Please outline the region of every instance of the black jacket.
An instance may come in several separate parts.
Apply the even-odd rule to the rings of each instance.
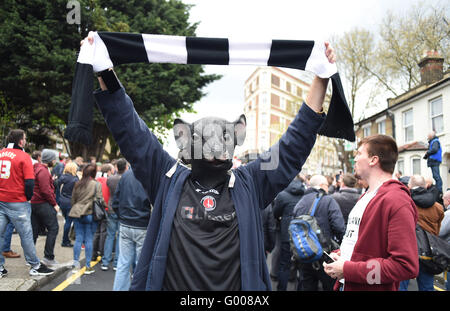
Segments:
[[[266,252],[271,252],[273,249],[275,245],[276,233],[276,224],[275,219],[273,213],[273,207],[271,202],[264,210],[262,210],[263,225],[264,235],[264,247]]]
[[[295,206],[302,197],[305,191],[305,188],[303,184],[300,180],[294,179],[288,186],[287,188],[278,194],[274,202],[274,210],[273,208],[274,217],[280,221],[280,234],[281,242],[289,242],[289,235],[288,230],[289,224],[292,218],[292,214]]]
[[[142,185],[135,177],[132,169],[128,169],[121,177],[113,197],[113,202],[112,206],[119,218],[119,222],[123,225],[136,228],[146,229],[150,220],[151,206],[147,194]]]
[[[314,216],[323,233],[324,237],[327,239],[335,238],[339,242],[341,241],[345,232],[345,225],[341,210],[337,202],[329,195],[324,195],[319,202]],[[314,188],[309,188],[305,193],[305,194],[295,207],[293,213],[295,217],[302,215],[307,215],[319,191]]]
[[[333,193],[332,196],[336,201],[338,203],[342,213],[344,219],[345,225],[348,221],[348,216],[350,212],[353,208],[361,195],[358,193],[358,189],[354,188],[343,188],[345,189],[340,189],[339,192]]]
[[[57,180],[57,186],[60,191],[61,189],[59,201],[60,200],[59,204],[66,206],[71,204],[71,201],[73,189],[75,184],[80,179],[76,176],[71,175],[73,174],[69,174],[65,173],[67,174],[62,174]]]
[[[434,193],[426,189],[421,187],[416,187],[418,188],[411,189],[411,196],[414,202],[418,207],[423,208],[429,208],[433,206],[436,201],[436,199]]]

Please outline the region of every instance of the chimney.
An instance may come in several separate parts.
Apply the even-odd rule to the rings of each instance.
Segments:
[[[420,70],[421,80],[421,84],[428,85],[438,81],[443,78],[443,68],[444,58],[440,56],[437,51],[431,50],[433,51],[426,51],[423,59],[418,63]]]

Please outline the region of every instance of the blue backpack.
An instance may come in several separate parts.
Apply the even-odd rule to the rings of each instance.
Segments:
[[[319,194],[315,199],[312,205],[308,215],[300,215],[291,220],[289,227],[290,243],[291,252],[294,258],[294,260],[300,263],[312,263],[321,259],[323,252],[323,245],[327,244],[323,237],[321,230],[314,215],[318,204],[323,194]]]

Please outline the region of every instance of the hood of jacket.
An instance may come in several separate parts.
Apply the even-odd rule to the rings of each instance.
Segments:
[[[309,189],[308,187],[304,193],[304,195],[306,195],[312,193],[318,193],[320,192],[324,194],[325,195],[329,193],[327,193],[322,189],[321,188],[319,189],[311,187],[309,187]]]
[[[414,202],[418,207],[423,208],[429,208],[433,206],[435,202],[435,198],[434,194],[426,189],[421,187],[416,187],[418,188],[411,189],[411,196]]]
[[[286,189],[286,191],[296,196],[303,195],[305,191],[305,188],[303,184],[300,180],[294,179],[288,186]]]
[[[48,166],[45,165],[41,163],[38,162],[33,165],[33,168],[35,172],[35,174],[40,171],[45,170],[49,171]]]

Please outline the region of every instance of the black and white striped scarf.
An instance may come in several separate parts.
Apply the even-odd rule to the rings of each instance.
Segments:
[[[335,64],[330,64],[325,55],[325,44],[319,41],[281,40],[255,41],[240,41],[228,39],[144,34],[101,32],[94,32],[94,44],[82,44],[76,66],[72,89],[72,101],[69,114],[69,122],[65,132],[65,138],[85,144],[92,144],[93,84],[93,72],[99,72],[117,65],[128,63],[166,63],[189,64],[222,65],[248,65],[284,67],[310,71],[322,78],[331,78],[333,92],[326,118],[318,133],[329,137],[342,138],[351,141],[355,141],[354,124],[344,94],[339,75]]]

